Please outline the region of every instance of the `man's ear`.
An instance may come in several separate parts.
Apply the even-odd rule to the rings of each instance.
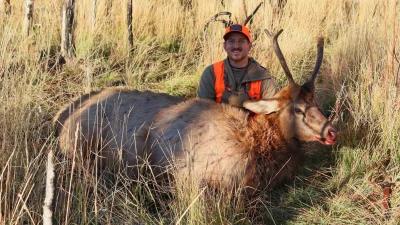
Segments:
[[[254,101],[249,101],[251,100],[246,101],[243,103],[243,107],[255,113],[260,114],[269,114],[280,110],[279,101],[275,99],[268,100],[266,99],[262,99],[264,100]]]

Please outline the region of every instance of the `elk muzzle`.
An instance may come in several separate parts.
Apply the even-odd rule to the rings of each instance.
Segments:
[[[336,143],[337,133],[336,129],[331,125],[328,125],[325,129],[325,131],[321,137],[316,137],[316,138],[321,144],[328,145],[332,145]]]

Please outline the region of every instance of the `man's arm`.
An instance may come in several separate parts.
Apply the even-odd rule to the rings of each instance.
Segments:
[[[201,98],[207,98],[205,99],[215,100],[215,87],[214,89],[215,78],[212,71],[212,66],[208,66],[204,71],[202,75],[200,80],[199,85],[197,92],[197,96]]]

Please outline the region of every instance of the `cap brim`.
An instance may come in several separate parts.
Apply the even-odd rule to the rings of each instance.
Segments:
[[[229,32],[225,34],[224,33],[223,39],[226,41],[229,35],[233,33],[239,33],[246,37],[246,39],[250,42],[251,42],[249,38],[245,33],[238,31],[231,31]]]

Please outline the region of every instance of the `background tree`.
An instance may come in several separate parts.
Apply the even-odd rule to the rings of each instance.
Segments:
[[[127,0],[127,27],[128,45],[129,51],[130,53],[133,48],[133,39],[132,22],[132,10],[133,12],[132,5],[132,0]]]
[[[73,35],[74,31],[74,16],[75,4],[75,0],[65,0],[63,5],[62,14],[62,18],[61,39],[61,52],[62,56],[66,58],[70,58],[75,56],[74,39]]]
[[[34,0],[25,0],[25,5],[24,18],[24,22],[23,31],[26,36],[29,36],[31,27],[32,26],[33,12],[34,4]]]
[[[92,8],[91,23],[93,29],[94,29],[96,24],[96,20],[97,8],[97,0],[92,0]]]

